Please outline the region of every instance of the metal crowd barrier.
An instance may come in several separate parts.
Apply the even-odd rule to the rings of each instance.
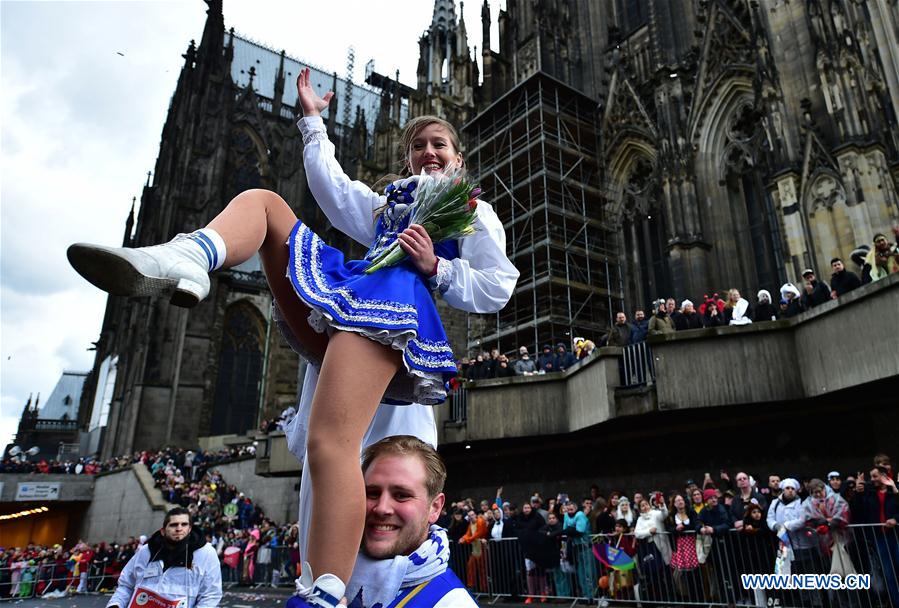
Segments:
[[[111,592],[116,586],[119,572],[106,574],[93,565],[85,576],[74,576],[68,565],[46,564],[37,564],[31,565],[20,563],[0,569],[0,602],[40,598],[44,599],[63,597],[73,593],[90,594]]]
[[[240,554],[233,567],[234,560],[228,560],[224,554],[220,556],[221,571],[223,587],[228,588],[240,585],[256,588],[271,587],[293,587],[295,580],[299,574],[298,568],[299,556],[288,547],[283,546],[273,547],[261,546],[257,551],[252,570],[249,562],[245,557],[243,547],[240,547]]]
[[[450,416],[449,421],[455,423],[462,423],[467,421],[468,399],[468,390],[463,381],[463,383],[453,391],[449,393],[448,397],[450,409]]]
[[[651,352],[646,342],[640,342],[623,347],[621,358],[621,386],[626,387],[651,386],[655,381],[655,375]]]
[[[587,600],[598,605],[673,606],[752,606],[758,608],[899,608],[899,535],[896,528],[886,529],[879,525],[854,525],[826,536],[809,527],[789,534],[790,554],[781,548],[786,545],[767,529],[753,533],[733,529],[722,535],[702,535],[691,532],[676,536],[663,532],[640,540],[627,533],[625,542],[617,543],[617,537],[598,535],[588,539],[561,539],[556,546],[561,556],[557,566],[548,568],[534,552],[534,546],[516,538],[479,542],[477,548],[471,544],[452,543],[450,567],[476,597],[507,598],[513,601],[567,600],[572,603]],[[848,575],[868,575],[869,589],[806,590],[744,589],[741,575],[765,575],[778,573],[801,575],[840,575],[846,583]],[[594,546],[600,551],[609,543],[624,551],[634,563],[632,570],[611,568],[594,556]]]

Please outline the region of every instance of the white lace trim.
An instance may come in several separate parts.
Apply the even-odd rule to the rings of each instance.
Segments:
[[[432,289],[438,290],[441,294],[446,292],[452,282],[455,271],[455,269],[451,261],[438,257],[437,272],[434,276],[429,278],[429,283]]]
[[[317,141],[328,140],[327,133],[322,120],[319,116],[317,121],[313,119],[305,120],[305,117],[301,117],[296,123],[302,135],[304,145],[309,145]]]

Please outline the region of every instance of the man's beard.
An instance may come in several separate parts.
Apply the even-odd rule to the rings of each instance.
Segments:
[[[366,540],[366,534],[363,534],[361,546],[361,551],[367,556],[373,559],[389,559],[401,555],[408,555],[415,551],[426,540],[429,527],[430,526],[426,518],[419,526],[411,522],[402,527],[393,543],[385,547],[384,543],[372,543],[378,545],[377,550],[373,552],[369,550]]]

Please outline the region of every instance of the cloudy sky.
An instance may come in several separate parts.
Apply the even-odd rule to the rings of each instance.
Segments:
[[[135,2],[0,2],[0,209],[0,448],[12,440],[20,414],[30,392],[48,397],[63,370],[90,370],[94,354],[87,350],[98,337],[106,296],[79,278],[66,261],[65,248],[76,240],[119,245],[132,197],[139,197],[147,172],[153,168],[166,112],[183,60],[181,56],[192,38],[199,43],[206,18],[203,0]],[[356,46],[356,81],[360,81],[365,63],[373,57],[377,71],[389,74],[399,68],[401,81],[414,85],[418,54],[417,39],[430,23],[434,3],[428,0],[333,0],[329,2],[257,0],[224,0],[225,27],[327,70],[345,74],[347,47]],[[464,14],[471,44],[480,46],[480,1],[470,0]],[[497,41],[495,19],[502,1],[491,0],[494,48]]]

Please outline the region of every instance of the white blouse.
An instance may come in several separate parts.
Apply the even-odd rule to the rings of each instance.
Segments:
[[[511,296],[520,273],[509,260],[505,251],[506,240],[503,226],[495,212],[489,204],[479,200],[475,223],[476,233],[459,240],[459,257],[452,260],[438,259],[438,287],[444,300],[453,307],[473,313],[492,313],[503,308]],[[309,187],[318,204],[334,227],[366,247],[371,245],[375,237],[374,210],[384,204],[386,199],[361,182],[350,180],[337,161],[333,144],[328,140],[324,124],[320,116],[301,118],[297,123],[304,140],[304,164]]]

